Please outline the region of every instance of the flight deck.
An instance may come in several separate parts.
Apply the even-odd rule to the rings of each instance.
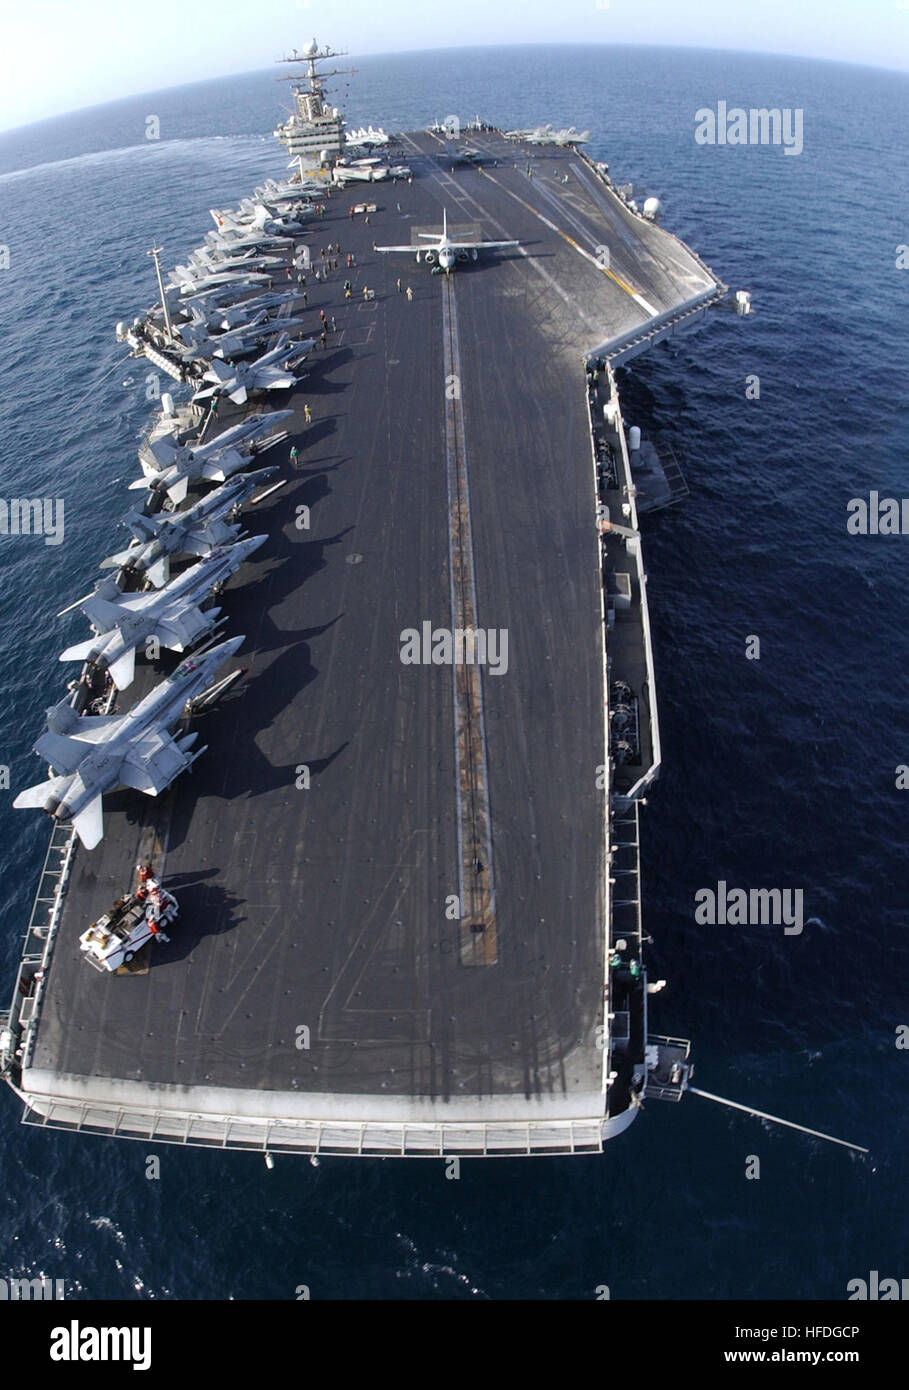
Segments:
[[[571,147],[517,144],[487,128],[470,131],[471,161],[452,160],[450,142],[430,131],[393,137],[412,178],[334,189],[304,239],[313,268],[340,259],[318,282],[310,272],[300,338],[319,331],[319,310],[329,322],[327,346],[310,353],[301,385],[254,407],[294,410],[286,441],[262,459],[282,466],[285,486],[243,517],[248,532],[269,537],[222,594],[228,636],[247,634],[236,658],[245,675],[193,725],[208,752],[159,799],[124,790],[105,797],[105,837],[94,851],[71,847],[63,899],[24,1049],[20,1085],[29,1121],[115,1134],[278,1150],[389,1153],[592,1151],[635,1113],[608,1114],[610,800],[598,772],[608,763],[603,578],[588,386],[590,363],[611,364],[698,320],[726,289],[684,244],[631,209],[594,165]],[[180,922],[140,970],[101,976],[80,959],[79,935],[130,887],[136,863],[149,857],[180,905]],[[449,277],[408,256],[377,254],[373,245],[432,244],[417,233],[441,231],[444,210],[450,235],[521,243],[459,263]],[[489,637],[485,664],[433,661],[437,632],[480,629]],[[140,667],[124,709],[177,661]]]

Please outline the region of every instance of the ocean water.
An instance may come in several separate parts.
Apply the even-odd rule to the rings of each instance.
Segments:
[[[905,1201],[909,1054],[895,1048],[897,1025],[909,1023],[906,863],[908,793],[896,789],[896,767],[909,760],[909,537],[847,536],[846,502],[857,495],[899,496],[905,481],[907,402],[904,329],[909,272],[896,269],[897,247],[909,238],[908,79],[893,73],[779,58],[646,48],[537,49],[515,47],[357,60],[358,75],[335,96],[350,120],[408,129],[454,112],[510,126],[575,124],[616,178],[662,200],[664,223],[688,241],[730,286],[752,291],[755,315],[714,314],[702,334],[648,353],[619,375],[626,420],[675,449],[691,489],[686,504],[644,521],[665,769],[643,815],[644,898],[652,977],[670,981],[652,1004],[651,1029],[694,1039],[697,1085],[871,1147],[867,1159],[687,1096],[679,1107],[650,1102],[630,1130],[594,1158],[462,1163],[457,1182],[435,1161],[278,1159],[273,1172],[256,1156],[123,1143],[22,1128],[12,1092],[0,1093],[0,1274],[64,1278],[71,1298],[290,1299],[304,1282],[315,1299],[589,1299],[606,1283],[614,1299],[842,1298],[852,1277],[908,1274],[909,1218]],[[144,364],[124,361],[113,324],[143,312],[156,296],[147,248],[158,239],[170,267],[203,238],[210,206],[231,205],[286,162],[271,136],[283,94],[267,72],[134,98],[0,136],[0,242],[10,248],[10,269],[0,272],[0,472],[3,495],[65,498],[66,543],[0,538],[0,763],[11,767],[12,792],[0,792],[0,978],[10,988],[48,833],[43,818],[11,811],[11,798],[38,770],[29,747],[62,680],[56,658],[72,628],[56,611],[90,586],[124,509],[137,432],[148,415]],[[698,926],[693,895],[717,884],[803,888],[806,929],[797,937],[771,927]],[[733,105],[803,109],[805,150],[698,146],[693,113],[722,99]],[[161,1180],[145,1178],[147,1151],[161,1155]],[[145,139],[147,116],[160,118],[161,140]],[[760,1181],[745,1179],[749,1155],[761,1158]],[[760,660],[745,659],[747,637],[760,637]],[[761,398],[746,398],[746,378],[757,375]]]

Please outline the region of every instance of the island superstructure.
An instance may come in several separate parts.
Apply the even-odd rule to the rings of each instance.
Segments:
[[[105,838],[88,852],[64,823],[56,824],[2,1041],[6,1077],[24,1101],[27,1123],[135,1138],[282,1152],[417,1156],[595,1152],[632,1122],[644,1093],[677,1098],[687,1045],[648,1034],[648,984],[641,913],[638,809],[662,758],[636,487],[612,368],[658,341],[696,326],[727,289],[698,257],[612,185],[607,172],[568,142],[512,139],[477,120],[461,134],[439,128],[391,135],[384,158],[407,174],[339,192],[323,143],[292,190],[304,231],[291,237],[262,277],[295,292],[256,351],[281,346],[281,315],[303,318],[296,334],[317,340],[293,370],[302,378],[270,403],[290,412],[263,460],[284,473],[243,522],[269,537],[219,595],[229,636],[245,632],[241,675],[214,708],[193,718],[207,752],[162,797],[120,791],[104,801]],[[180,925],[139,969],[100,974],[80,959],[79,936],[132,887],[135,864],[147,863],[180,901]],[[176,350],[171,292],[123,338],[191,390],[211,363]],[[268,404],[231,404],[224,390],[216,426],[206,402],[153,422],[192,445]],[[445,224],[451,242],[517,241],[515,248],[456,257],[449,275],[424,255]],[[175,665],[167,653],[137,665],[133,685],[111,697],[125,710]],[[250,200],[274,217],[276,184]],[[415,258],[380,255],[374,246],[410,244]],[[195,505],[211,482],[195,482],[181,506]]]
[[[325,60],[341,56],[329,48],[320,49],[314,38],[299,55],[296,51],[280,61],[288,64],[305,66],[305,76],[294,75],[290,77],[294,108],[288,119],[277,127],[274,134],[292,157],[323,164],[343,154],[345,147],[344,121],[339,110],[326,101],[324,86],[326,80],[342,71],[337,69],[325,72],[319,67]]]

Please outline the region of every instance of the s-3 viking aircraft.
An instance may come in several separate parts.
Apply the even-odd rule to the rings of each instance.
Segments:
[[[412,245],[404,246],[373,247],[374,251],[381,253],[415,254],[418,264],[421,259],[432,266],[436,261],[440,269],[449,275],[457,260],[465,261],[469,258],[477,260],[479,251],[512,247],[520,245],[518,240],[498,241],[453,241],[449,239],[447,231],[447,210],[443,210],[443,227],[441,236],[427,232],[419,232],[417,236],[429,240],[435,244],[424,248]]]

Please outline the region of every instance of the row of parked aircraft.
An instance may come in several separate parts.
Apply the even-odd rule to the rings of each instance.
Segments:
[[[187,363],[209,363],[190,406],[175,410],[169,396],[138,454],[143,474],[130,488],[146,491],[145,504],[130,511],[123,522],[132,535],[129,545],[102,561],[102,568],[115,571],[63,612],[79,608],[91,625],[91,636],[64,648],[59,660],[83,662],[83,678],[94,685],[107,674],[119,691],[129,689],[135,678],[137,652],[165,649],[181,653],[205,643],[124,714],[82,712],[71,695],[47,710],[46,727],[33,750],[50,763],[48,779],[19,793],[13,806],[42,808],[57,819],[72,822],[85,848],[94,848],[103,836],[103,795],[123,785],[157,797],[206,750],[195,746],[198,734],[176,732],[190,703],[203,701],[235,677],[211,687],[216,671],[242,646],[244,636],[216,641],[227,619],[210,598],[264,544],[267,536],[245,534],[239,512],[280,488],[276,467],[259,468],[258,457],[286,434],[279,428],[292,411],[256,412],[203,443],[183,442],[189,424],[198,421],[198,404],[220,394],[242,404],[249,394],[293,386],[299,379],[294,370],[316,341],[291,342],[285,330],[301,320],[270,317],[290,305],[294,291],[263,291],[270,269],[287,262],[285,253],[311,210],[300,202],[301,184],[270,184],[234,212],[213,212],[217,230],[171,276],[164,295],[173,326],[173,350]],[[251,362],[236,362],[278,333],[277,345]],[[183,508],[190,488],[207,484],[215,487]],[[172,574],[172,562],[185,555],[193,561]],[[281,210],[291,202],[292,216]]]
[[[550,124],[526,129],[517,129],[505,132],[505,137],[530,144],[555,144],[561,146],[584,143],[589,140],[589,129],[578,133],[574,126],[556,130]]]

